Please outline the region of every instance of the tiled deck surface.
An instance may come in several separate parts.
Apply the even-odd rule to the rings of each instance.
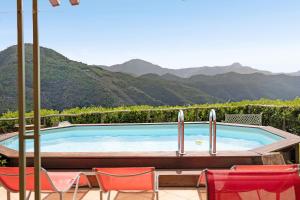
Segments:
[[[195,188],[160,188],[159,195],[159,200],[206,200],[206,194],[204,188],[199,189]],[[113,192],[110,199],[113,200],[155,200],[153,193],[142,192],[138,193]],[[77,200],[99,200],[100,198],[98,189],[90,189],[92,190],[84,189],[80,189],[80,190],[77,196]],[[58,194],[43,194],[42,196],[43,200],[59,200]],[[4,188],[0,187],[0,200],[6,200],[6,192]],[[72,200],[73,193],[68,193],[64,196],[64,200]],[[19,200],[17,193],[11,195],[11,200]],[[32,194],[30,200],[34,200],[34,194]],[[103,197],[106,199],[106,196]]]

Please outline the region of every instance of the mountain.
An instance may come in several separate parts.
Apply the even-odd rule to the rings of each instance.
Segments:
[[[223,74],[231,72],[242,74],[249,74],[260,73],[268,75],[271,75],[272,73],[268,71],[258,70],[247,66],[243,66],[239,63],[232,63],[234,64],[228,66],[224,66],[206,67],[208,66],[202,67],[190,68],[186,68],[175,70],[174,70],[173,74],[178,76],[187,78],[196,75],[203,75],[212,76],[220,74]]]
[[[245,99],[257,99],[261,98],[278,99],[292,99],[300,95],[300,77],[293,77],[281,74],[282,75],[266,75],[258,73],[250,74],[239,74],[232,72],[229,73],[216,75],[217,76],[207,76],[199,75],[191,77],[188,81],[191,86],[200,89],[204,92],[214,96],[215,98],[230,101],[239,101]]]
[[[109,66],[111,67],[105,66],[99,66],[102,68],[114,72],[120,72],[130,74],[134,76],[139,76],[151,73],[159,75],[170,74],[176,75],[176,76],[184,78],[188,78],[195,75],[202,75],[213,76],[218,74],[222,74],[226,73],[233,72],[241,74],[247,74],[260,73],[268,75],[272,75],[272,72],[259,70],[247,66],[243,66],[239,63],[234,63],[228,66],[223,66],[207,67],[209,66],[201,67],[190,68],[174,69],[170,69],[159,66],[143,60],[138,59],[134,59],[129,61],[122,64],[115,65]]]
[[[287,75],[294,76],[300,76],[300,69],[299,71],[291,73],[290,73]]]
[[[169,69],[166,69],[159,66],[143,60],[138,59],[135,59],[131,60],[122,64],[113,65],[109,67],[107,67],[104,69],[114,72],[120,72],[130,74],[136,76],[140,76],[146,74],[154,74],[161,75],[165,74],[169,72]]]
[[[219,100],[197,89],[171,81],[165,80],[158,77],[152,79],[150,75],[144,78],[140,77],[136,78],[127,74],[117,73],[104,70],[96,66],[92,66],[82,63],[70,60],[64,56],[48,48],[40,48],[41,58],[41,89],[42,107],[60,110],[66,108],[88,106],[93,105],[110,107],[124,105],[135,105],[139,104],[160,105],[177,105],[189,103],[195,103],[214,102]],[[17,100],[17,50],[15,45],[0,52],[0,113],[9,110],[16,110]],[[28,44],[25,46],[26,64],[26,87],[27,97],[26,101],[28,110],[32,109],[32,46]],[[189,95],[182,95],[187,92]]]
[[[103,69],[98,66],[93,66],[71,60],[53,50],[41,47],[41,88],[42,108],[54,109],[61,110],[67,108],[88,106],[92,105],[110,107],[124,105],[139,105],[143,104],[154,105],[179,105],[201,103],[208,103],[229,101],[238,101],[244,99],[257,99],[261,98],[284,99],[290,99],[300,96],[300,77],[283,75],[267,75],[259,73],[249,74],[241,74],[232,72],[223,74],[213,75],[196,75],[189,78],[182,78],[170,73],[161,73],[164,75],[151,74],[139,75],[138,77],[123,73],[117,72],[113,72]],[[12,46],[0,52],[0,113],[9,110],[16,110],[17,106],[17,63],[16,46]],[[26,77],[27,109],[31,111],[32,105],[32,46],[27,44],[25,48],[26,58]],[[161,69],[156,66],[157,74]],[[134,63],[143,61],[137,60],[133,60]],[[145,66],[150,63],[144,63]]]

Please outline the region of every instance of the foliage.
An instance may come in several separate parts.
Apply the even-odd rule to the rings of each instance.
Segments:
[[[15,126],[17,123],[18,125],[18,112],[13,112],[9,111],[5,113],[0,117],[0,133],[7,132],[15,131],[17,130]],[[57,125],[59,122],[59,117],[57,116],[59,113],[59,111],[53,110],[41,109],[41,113],[40,111],[41,117],[41,122],[43,126],[49,127]],[[33,111],[26,113],[26,124],[32,124],[33,122]],[[4,119],[9,119],[7,120],[2,120]]]
[[[0,154],[0,167],[2,167],[6,166],[7,162],[7,160],[3,158],[2,157]]]
[[[59,114],[59,111],[54,110],[50,109],[51,110],[45,109],[41,109],[40,114],[42,115],[40,116],[45,116]],[[16,112],[9,111],[5,113],[0,117],[1,118],[17,118],[18,116],[18,112],[14,111]],[[33,117],[34,114],[32,110],[31,112],[26,113],[26,115],[24,116],[29,117]]]
[[[287,101],[279,100],[262,99],[258,100],[247,100],[236,102],[219,103],[215,104],[197,104],[186,106],[151,106],[147,105],[131,106],[111,107],[113,108],[105,107],[86,107],[80,108],[78,107],[70,109],[66,109],[61,112],[61,114],[80,114],[84,113],[105,112],[131,110],[133,111],[150,110],[175,109],[179,109],[198,108],[208,108],[215,107],[213,108],[222,107],[235,107],[253,105],[267,106],[282,107],[300,107],[300,98],[298,97],[293,100],[285,100]]]
[[[201,104],[186,106],[150,106],[146,105],[138,106],[124,106],[111,108],[99,107],[88,107],[67,109],[59,113],[58,111],[52,110],[42,110],[42,124],[44,124],[48,127],[57,125],[58,121],[68,121],[74,124],[108,123],[142,123],[165,122],[177,122],[178,109],[183,109],[185,114],[185,121],[207,121],[209,112],[212,108],[216,109],[218,121],[223,121],[226,113],[231,114],[251,114],[249,113],[258,114],[263,113],[263,125],[276,127],[296,134],[300,134],[300,98],[296,98],[296,99],[288,101],[261,99],[262,100],[250,101],[232,102],[221,104]],[[4,113],[0,118],[0,132],[7,132],[15,130],[14,126],[17,120],[8,119],[12,117],[17,117],[17,113],[13,112]],[[31,117],[34,114],[31,112],[26,114],[27,117]],[[27,119],[28,123],[32,123],[32,119]]]

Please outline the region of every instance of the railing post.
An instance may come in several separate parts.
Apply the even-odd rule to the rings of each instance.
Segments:
[[[210,112],[209,117],[209,151],[210,155],[216,155],[217,152],[216,151],[217,136],[216,133],[217,126],[216,117],[216,113],[214,109],[213,108]]]
[[[181,155],[185,154],[184,145],[184,113],[181,109],[178,114],[178,154]]]
[[[33,30],[33,85],[34,119],[34,179],[35,185],[34,183],[35,195],[35,200],[40,200],[41,198],[41,192],[40,194],[41,189],[40,182],[41,182],[40,177],[41,166],[40,143],[40,125],[41,121],[40,112],[40,55],[39,38],[38,15],[38,0],[33,0],[32,8]]]
[[[25,128],[26,124],[25,115],[25,104],[26,106],[25,99],[25,59],[23,29],[23,0],[17,0],[17,28],[18,34],[17,38],[18,48],[18,54],[17,52],[18,58],[18,111],[19,117],[18,115],[19,127],[19,174],[20,172],[19,181],[19,189],[20,193],[19,194],[19,198],[20,200],[24,200],[26,197],[26,184],[25,171],[26,167],[25,140]]]

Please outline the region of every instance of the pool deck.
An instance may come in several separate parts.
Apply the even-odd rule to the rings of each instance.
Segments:
[[[205,188],[197,189],[199,188],[168,188],[164,187],[159,189],[159,199],[162,200],[206,200],[206,193]],[[142,192],[136,193],[130,192],[124,193],[126,192],[112,192],[110,200],[154,200],[153,193],[147,192]],[[79,190],[77,200],[100,200],[99,194],[99,190],[95,188],[89,189],[84,188]],[[47,194],[43,193],[41,198],[44,200],[55,200],[59,199],[58,194]],[[6,200],[6,192],[4,188],[0,187],[0,200]],[[73,194],[71,190],[70,192],[65,194],[64,199],[67,200],[72,200],[72,196]],[[11,200],[19,200],[18,193],[11,194]],[[34,192],[31,196],[30,200],[34,200]],[[103,198],[106,199],[106,194]]]
[[[229,168],[233,165],[242,164],[262,164],[261,156],[276,151],[284,151],[291,148],[296,149],[296,159],[299,151],[298,145],[300,142],[300,137],[272,127],[264,126],[241,125],[237,124],[224,124],[230,126],[237,126],[259,128],[284,138],[283,140],[258,148],[246,151],[219,151],[214,157],[207,152],[199,151],[190,151],[180,157],[176,152],[167,151],[147,152],[113,152],[109,153],[103,152],[65,152],[41,153],[42,159],[42,166],[47,169],[91,169],[94,167],[127,167],[131,166],[135,167],[148,166],[152,166],[158,169],[192,169],[215,168]],[[18,166],[18,151],[7,148],[3,146],[0,146],[0,154],[5,155],[10,161],[10,166]],[[0,135],[0,141],[16,136],[17,132]],[[29,167],[33,164],[33,153],[27,153],[27,163]],[[102,125],[104,124],[80,124],[80,126],[85,126]],[[125,124],[116,124],[120,126]],[[217,123],[222,125],[225,123]],[[49,129],[56,129],[54,128],[46,128]]]

